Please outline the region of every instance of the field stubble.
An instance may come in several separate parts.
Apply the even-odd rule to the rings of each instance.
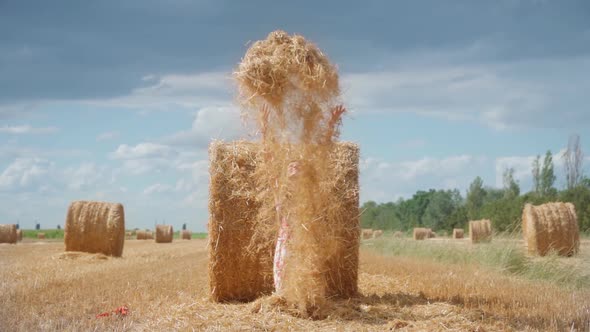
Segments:
[[[361,293],[356,299],[336,302],[326,319],[314,321],[295,317],[270,304],[274,298],[266,297],[253,303],[237,304],[216,304],[208,300],[206,240],[176,241],[170,244],[157,244],[150,241],[127,240],[123,258],[114,259],[100,255],[63,253],[63,243],[47,242],[0,246],[0,329],[10,331],[51,330],[251,330],[313,330],[322,329],[360,331],[381,330],[452,331],[564,330],[574,325],[581,330],[587,329],[590,315],[590,291],[585,288],[568,289],[549,282],[525,279],[474,265],[436,262],[424,259],[381,255],[370,249],[362,248],[359,286]],[[112,310],[124,304],[131,311],[127,317],[96,318],[97,314]]]

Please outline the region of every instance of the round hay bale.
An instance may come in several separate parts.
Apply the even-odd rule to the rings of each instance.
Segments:
[[[362,237],[364,239],[371,239],[373,236],[373,230],[371,229],[362,229],[362,233],[361,231]]]
[[[397,231],[393,233],[393,237],[396,238],[403,238],[404,236],[403,232],[399,231]]]
[[[136,239],[139,240],[146,240],[147,238],[147,232],[145,231],[141,231],[141,230],[136,232]]]
[[[192,236],[192,232],[189,230],[182,230],[181,234],[181,238],[184,240],[191,240]]]
[[[374,231],[373,232],[373,237],[374,239],[377,238],[381,237],[383,235],[383,231],[381,230],[376,230]]]
[[[460,239],[464,238],[464,230],[462,229],[456,228],[454,229],[453,230],[453,239]]]
[[[423,240],[429,237],[430,231],[426,228],[414,228],[413,233],[413,239],[416,240]]]
[[[37,238],[40,239],[45,239],[46,237],[45,238],[45,233],[37,233]]]
[[[555,251],[558,255],[565,256],[571,256],[576,254],[579,250],[580,241],[579,238],[579,228],[575,208],[572,203],[553,202],[537,206],[530,204],[526,204],[523,210],[522,221],[522,226],[525,245],[529,254],[544,256],[551,251]]]
[[[156,227],[155,238],[155,242],[158,243],[171,243],[173,240],[173,227],[170,225],[157,225]]]
[[[122,255],[125,238],[125,223],[124,208],[122,204],[118,203],[113,203],[90,201],[75,201],[70,204],[67,215],[64,235],[65,251],[75,251],[91,253],[101,253],[108,256],[119,257]]]
[[[149,240],[153,240],[154,238],[153,232],[151,231],[146,231],[146,236],[145,234],[146,238],[144,239]]]
[[[21,229],[17,229],[17,241],[21,242],[23,238],[22,230]]]
[[[472,221],[469,222],[469,235],[472,243],[490,242],[492,238],[492,232],[491,221],[487,219]]]
[[[0,243],[3,243],[16,244],[18,239],[16,225],[14,224],[4,224],[0,225]]]

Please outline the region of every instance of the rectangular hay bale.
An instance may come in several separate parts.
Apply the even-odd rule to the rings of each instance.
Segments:
[[[274,290],[273,271],[274,242],[268,241],[268,246],[263,248],[257,256],[247,251],[255,231],[255,222],[261,205],[256,198],[255,178],[253,177],[262,146],[256,143],[239,141],[230,143],[214,142],[209,147],[210,163],[209,240],[209,281],[212,299],[216,301],[251,301],[262,295],[269,294]],[[358,165],[359,159],[358,146],[351,143],[338,143],[336,149],[332,154],[333,162],[344,167],[336,167],[345,170],[345,174],[339,174],[334,191],[334,196],[342,202],[343,215],[350,216],[344,222],[345,226],[337,230],[340,246],[337,254],[330,257],[328,264],[329,268],[325,273],[328,288],[326,294],[331,297],[349,297],[358,293],[358,269],[360,234],[359,214]],[[340,225],[342,220],[334,223]]]

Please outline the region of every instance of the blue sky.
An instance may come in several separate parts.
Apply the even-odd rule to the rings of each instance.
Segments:
[[[343,123],[342,138],[361,145],[361,200],[391,201],[430,188],[459,188],[463,194],[475,176],[480,175],[488,186],[501,186],[501,172],[512,166],[524,191],[529,191],[531,158],[549,149],[557,154],[565,148],[569,134],[578,133],[585,144],[590,126],[590,1],[499,0],[495,1],[340,1],[336,4],[312,1],[285,2],[271,1],[105,1],[88,3],[78,1],[40,2],[7,0],[0,3],[0,222],[19,222],[25,228],[33,227],[36,219],[46,228],[62,224],[70,200],[89,199],[123,202],[128,227],[153,227],[154,222],[166,222],[178,227],[186,221],[191,229],[203,231],[207,220],[208,178],[207,146],[211,139],[251,138],[240,122],[231,74],[250,43],[277,29],[300,34],[318,44],[340,69],[343,100],[350,112]],[[563,186],[562,163],[557,157],[558,186]]]

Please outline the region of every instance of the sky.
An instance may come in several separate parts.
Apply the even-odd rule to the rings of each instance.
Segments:
[[[176,228],[185,223],[195,231],[205,231],[208,217],[208,143],[213,139],[253,139],[252,132],[241,125],[232,73],[250,44],[277,29],[302,35],[318,45],[339,68],[343,102],[349,111],[342,126],[342,139],[357,142],[361,149],[361,201],[387,202],[410,197],[418,190],[458,188],[464,194],[473,178],[481,176],[486,186],[501,187],[503,170],[512,167],[523,191],[530,191],[532,158],[549,150],[554,153],[558,189],[565,185],[561,155],[571,134],[580,134],[583,148],[588,147],[590,119],[590,2],[583,0],[559,1],[523,0],[473,1],[469,0],[357,1],[280,1],[176,0],[166,1],[138,0],[101,2],[2,0],[0,4],[0,221],[31,229],[38,221],[44,229],[63,225],[68,205],[73,200],[98,200],[124,203],[127,227],[153,228],[155,223],[170,223]]]

